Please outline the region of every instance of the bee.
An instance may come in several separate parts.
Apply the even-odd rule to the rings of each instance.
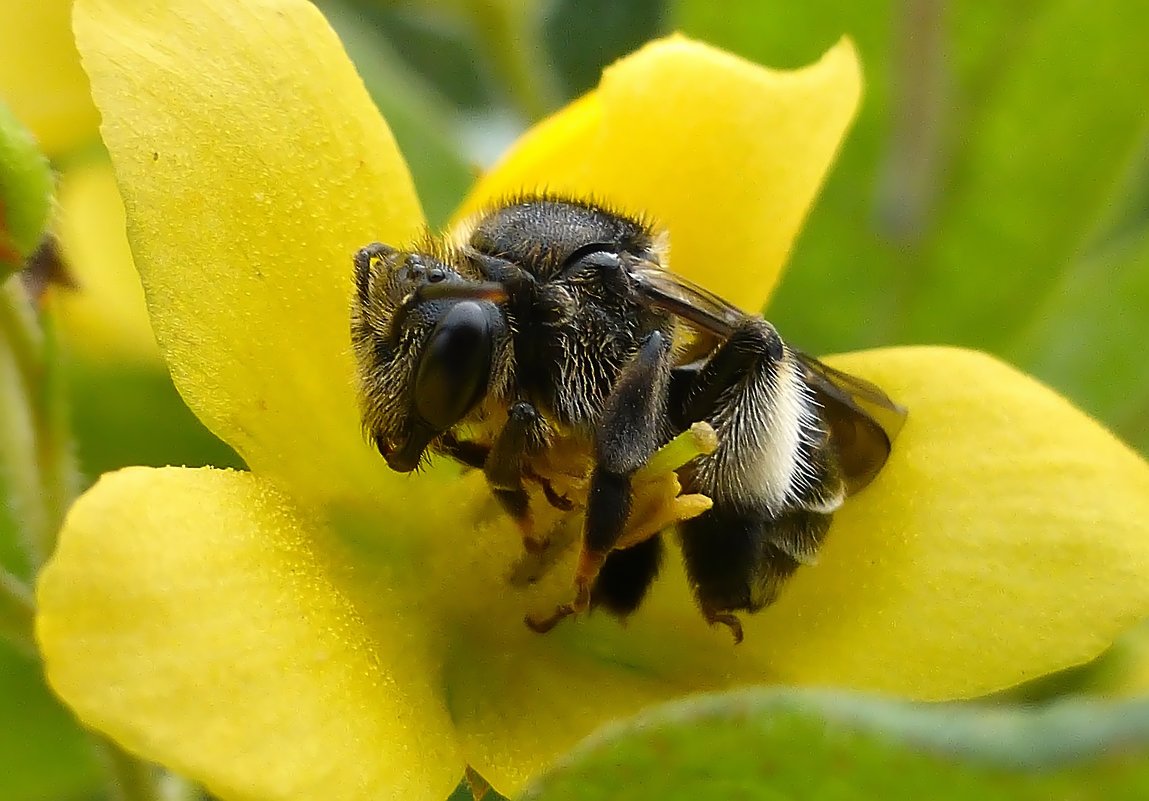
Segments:
[[[710,423],[717,435],[717,447],[677,471],[683,491],[709,496],[712,508],[676,526],[682,557],[699,609],[709,623],[726,625],[739,643],[743,632],[737,612],[759,610],[774,600],[787,578],[814,558],[843,500],[867,486],[884,466],[907,412],[876,386],[822,364],[786,343],[772,325],[667,269],[665,237],[646,221],[591,202],[544,195],[517,197],[476,216],[449,238],[428,238],[409,249],[374,243],[355,254],[351,333],[360,376],[364,430],[393,471],[412,472],[434,451],[481,470],[503,509],[520,525],[528,551],[546,545],[533,530],[528,484],[539,484],[553,507],[570,510],[573,502],[552,489],[537,467],[557,442],[582,442],[592,461],[572,600],[547,617],[526,619],[539,632],[595,605],[623,618],[638,609],[662,562],[662,533],[634,541],[625,534],[634,499],[631,479],[659,448],[696,422]]]

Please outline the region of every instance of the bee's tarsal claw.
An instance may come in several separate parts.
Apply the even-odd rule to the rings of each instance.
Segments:
[[[586,611],[590,604],[590,585],[586,583],[577,583],[576,588],[576,596],[571,602],[558,605],[551,615],[543,617],[528,614],[524,619],[525,624],[534,632],[542,634],[549,632],[560,622],[566,618]]]
[[[740,619],[734,614],[727,612],[719,612],[712,610],[703,610],[704,617],[710,625],[719,624],[726,626],[730,631],[733,637],[735,646],[743,641],[744,635],[743,628]]]

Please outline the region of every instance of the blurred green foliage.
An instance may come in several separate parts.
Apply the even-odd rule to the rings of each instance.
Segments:
[[[1050,801],[1054,799],[1132,801],[1149,797],[1149,702],[1110,704],[1067,702],[1038,710],[913,705],[887,700],[804,691],[749,690],[676,702],[650,711],[588,739],[522,796],[525,801],[594,801],[732,799],[771,801],[793,798],[845,801],[934,799],[938,801]]]
[[[35,663],[0,643],[0,781],[0,799],[7,801],[37,801],[93,798],[102,782],[96,757],[87,738],[46,687]]]
[[[40,329],[20,276],[12,276],[0,284],[0,569],[5,597],[31,598],[29,589],[36,567],[50,549],[63,512],[76,485],[66,409],[62,406],[63,381],[50,326]],[[2,630],[14,638],[15,647],[0,638],[0,799],[7,801],[36,801],[91,798],[102,782],[87,739],[70,714],[60,706],[46,686],[32,644],[26,599],[15,618],[21,625]]]
[[[243,462],[230,448],[208,432],[182,401],[166,372],[149,365],[116,365],[112,368],[115,380],[108,381],[108,366],[95,365],[75,357],[66,357],[65,368],[72,398],[71,414],[79,461],[83,468],[85,483],[90,483],[101,474],[129,465],[163,466],[172,464],[192,467],[207,466],[243,468]]]
[[[611,0],[585,0],[573,1],[548,3],[544,17],[543,31],[559,84],[570,99],[596,87],[604,66],[642,46],[647,41],[669,31],[664,0],[628,0],[622,3]]]

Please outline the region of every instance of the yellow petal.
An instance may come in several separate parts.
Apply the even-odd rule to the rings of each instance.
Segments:
[[[373,240],[404,241],[422,227],[422,217],[406,165],[331,29],[306,0],[207,1],[79,0],[76,9],[76,36],[103,118],[102,133],[112,157],[127,213],[129,239],[143,282],[154,329],[178,388],[201,420],[238,451],[257,472],[280,476],[306,492],[338,491],[376,468],[378,461],[361,442],[349,341],[350,261],[355,249]]]
[[[3,23],[0,27],[0,95],[22,122],[31,129],[48,155],[56,157],[97,137],[98,115],[91,99],[87,79],[80,67],[70,25],[71,0],[38,0],[34,2],[9,0],[3,3]]]
[[[78,165],[61,174],[57,193],[59,209],[56,231],[75,286],[55,289],[52,307],[58,320],[61,335],[72,351],[80,353],[87,359],[156,364],[160,359],[148,317],[139,276],[135,269],[126,236],[124,210],[109,162],[96,161]]]
[[[409,610],[400,618],[384,590],[375,597],[376,611],[387,611],[367,625],[340,578],[350,567],[331,557],[330,534],[252,474],[209,470],[134,468],[106,476],[77,502],[67,518],[58,549],[40,578],[38,632],[49,682],[86,724],[109,734],[128,749],[197,780],[222,798],[301,801],[397,798],[442,801],[464,769],[418,623]]]
[[[530,642],[527,655],[517,650],[490,647],[472,652],[474,658],[448,674],[454,716],[457,720],[467,760],[500,794],[515,798],[526,784],[591,732],[613,719],[631,716],[643,708],[698,690],[698,684],[678,683],[625,662],[614,662],[589,647],[584,652],[564,645],[564,634],[557,633],[551,642]],[[524,632],[538,639],[540,635]]]
[[[541,189],[601,199],[627,210],[646,214],[669,229],[672,267],[750,311],[761,310],[778,279],[794,239],[855,112],[860,94],[860,74],[854,47],[843,40],[812,67],[793,72],[775,72],[680,36],[654,42],[606,70],[598,89],[529,132],[478,185],[462,209],[465,215],[511,193]]]
[[[779,602],[756,619],[750,630],[782,679],[809,684],[841,684],[926,699],[976,696],[1093,659],[1133,624],[1149,616],[1149,464],[1051,390],[982,354],[939,348],[908,348],[856,353],[829,362],[875,382],[910,408],[910,418],[882,475],[839,512],[817,567],[800,570]]]
[[[747,639],[735,647],[727,630],[708,627],[695,607],[675,548],[670,550],[648,600],[624,626],[597,612],[540,637],[496,622],[546,607],[541,595],[569,599],[570,560],[560,564],[532,594],[492,592],[505,578],[509,554],[485,562],[474,553],[507,547],[488,532],[456,558],[472,567],[449,585],[458,598],[461,638],[447,671],[448,689],[467,759],[503,793],[511,793],[596,726],[681,693],[747,684],[779,683],[844,687],[924,700],[974,697],[1091,660],[1149,612],[1149,465],[1057,394],[987,356],[942,347],[876,350],[834,358],[829,363],[876,382],[912,410],[889,463],[875,482],[840,510],[816,565],[801,568],[772,608],[742,617]]]

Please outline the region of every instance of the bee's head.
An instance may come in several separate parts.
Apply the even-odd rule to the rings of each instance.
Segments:
[[[352,312],[352,337],[360,374],[362,414],[365,428],[392,469],[405,473],[417,468],[430,442],[465,418],[484,397],[491,382],[493,370],[505,346],[506,327],[496,301],[500,300],[496,287],[463,275],[445,260],[426,253],[401,251],[376,243],[357,252],[355,259],[355,299]]]

